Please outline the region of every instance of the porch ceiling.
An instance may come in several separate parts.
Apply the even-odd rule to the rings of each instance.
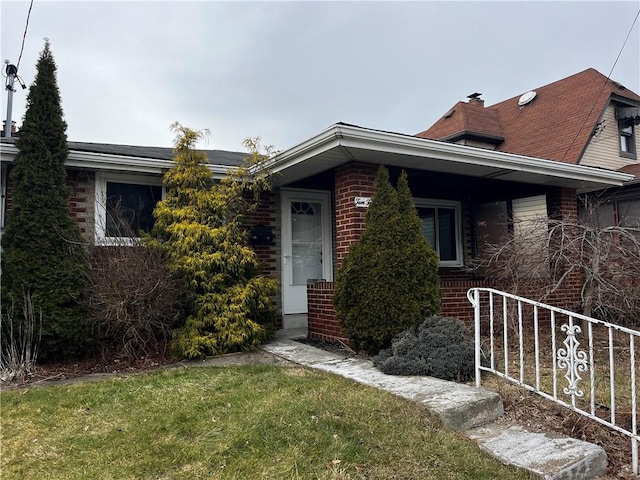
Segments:
[[[272,167],[279,175],[276,181],[278,185],[285,185],[354,161],[428,171],[523,183],[574,188],[580,191],[594,190],[620,185],[634,177],[617,172],[510,154],[472,147],[433,141],[410,136],[372,130],[341,124],[337,124],[318,135],[290,149],[280,153],[275,157]]]

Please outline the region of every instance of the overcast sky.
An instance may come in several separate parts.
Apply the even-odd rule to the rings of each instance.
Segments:
[[[219,2],[211,1],[65,2],[34,0],[18,74],[29,87],[34,80],[35,64],[48,36],[58,69],[58,82],[70,140],[135,145],[173,146],[169,127],[175,120],[193,129],[209,129],[212,135],[206,148],[244,151],[243,138],[258,135],[282,151],[339,122],[412,135],[427,128],[459,100],[474,92],[481,92],[488,106],[591,67],[608,76],[640,8],[640,2],[540,2]],[[30,1],[1,1],[1,55],[17,64]],[[640,21],[634,27],[611,77],[640,94]],[[21,124],[27,92],[18,88],[14,95],[13,118]],[[7,91],[1,95],[1,118],[6,119]]]

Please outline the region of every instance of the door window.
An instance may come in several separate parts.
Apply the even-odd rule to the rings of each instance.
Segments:
[[[322,237],[321,204],[306,202],[291,202],[292,260],[292,285],[305,285],[309,279],[322,279]]]

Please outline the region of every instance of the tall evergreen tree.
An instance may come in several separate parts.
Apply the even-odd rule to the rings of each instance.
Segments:
[[[36,309],[42,312],[42,339],[40,347],[40,359],[48,359],[77,355],[85,342],[84,312],[81,303],[86,277],[85,251],[78,226],[70,216],[69,192],[64,164],[68,153],[66,129],[56,77],[56,66],[48,40],[37,62],[37,73],[27,98],[27,106],[19,136],[15,142],[18,152],[10,175],[14,183],[12,208],[9,213],[2,239],[2,296],[3,310],[13,304],[15,316],[22,311],[22,303],[26,295],[31,296]]]
[[[375,182],[375,192],[365,218],[366,228],[358,242],[352,245],[338,273],[335,287],[334,302],[339,323],[353,343],[354,348],[376,353],[381,349],[390,346],[392,338],[412,326],[417,326],[428,316],[439,312],[440,308],[437,273],[438,263],[436,255],[421,231],[421,222],[415,209],[405,173],[401,176],[397,192],[391,185],[387,168],[380,167]]]
[[[154,212],[156,221],[152,243],[165,250],[169,256],[172,270],[183,281],[188,300],[188,314],[184,325],[174,332],[173,351],[177,357],[193,358],[252,349],[267,339],[272,330],[275,317],[270,297],[276,292],[276,279],[260,276],[261,265],[254,251],[248,244],[248,236],[243,224],[245,217],[255,203],[255,197],[251,198],[269,184],[263,175],[251,178],[249,165],[232,170],[221,182],[214,182],[208,168],[206,154],[193,149],[203,134],[174,123],[176,133],[174,167],[165,174],[164,182],[167,192],[165,199],[158,204]],[[263,159],[254,148],[251,159],[257,166]],[[250,141],[248,146],[255,147]]]

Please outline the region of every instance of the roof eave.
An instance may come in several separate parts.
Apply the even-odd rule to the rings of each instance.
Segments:
[[[413,136],[367,129],[341,124],[337,124],[306,141],[276,155],[270,166],[274,172],[285,176],[287,169],[295,166],[308,159],[333,149],[340,147],[346,150],[342,163],[350,161],[348,149],[355,148],[391,154],[404,155],[409,159],[419,157],[446,161],[461,164],[470,164],[489,167],[503,171],[514,172],[524,172],[529,174],[566,179],[568,184],[577,185],[586,190],[619,186],[632,179],[632,175],[618,172],[536,158],[421,138]],[[406,168],[416,168],[415,162],[407,162]]]
[[[65,162],[65,167],[82,169],[106,171],[116,171],[125,173],[162,175],[174,166],[174,162],[169,160],[140,157],[113,155],[93,152],[75,151],[70,148],[67,159]],[[12,163],[19,150],[14,145],[8,144],[3,144],[0,154],[0,162],[5,163]],[[206,166],[216,178],[221,177],[227,172],[230,166],[207,164]]]

